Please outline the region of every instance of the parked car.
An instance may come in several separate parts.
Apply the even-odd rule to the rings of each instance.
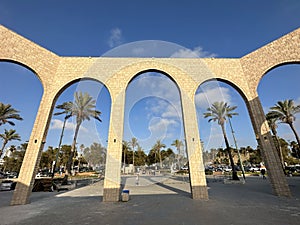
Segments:
[[[223,171],[227,172],[231,172],[232,170],[232,168],[228,166],[226,167],[225,168],[224,166]]]
[[[0,179],[2,179],[6,178],[6,174],[2,172],[0,172]]]
[[[1,184],[0,185],[0,190],[3,191],[7,191],[14,190],[16,186],[16,182],[11,180],[3,180]]]
[[[188,166],[185,166],[181,167],[181,170],[188,170],[189,169]]]
[[[256,172],[260,170],[260,168],[256,167],[250,167],[249,170],[251,172]]]
[[[10,172],[7,177],[7,178],[14,179],[12,178],[17,178],[18,177],[18,173],[16,172]]]

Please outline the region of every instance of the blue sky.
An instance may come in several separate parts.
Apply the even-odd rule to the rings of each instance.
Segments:
[[[135,56],[127,52],[127,47],[147,44],[149,39],[173,48],[182,46],[188,49],[184,53],[198,57],[238,58],[300,27],[300,2],[296,0],[240,1],[236,0],[202,1],[176,1],[172,2],[163,0],[141,1],[74,1],[0,0],[0,23],[17,33],[61,56],[127,56]],[[165,76],[151,73],[138,76],[129,85],[127,89],[124,135],[124,140],[130,140],[133,136],[137,137],[145,151],[148,151],[157,139],[161,139],[169,146],[174,139],[184,140],[179,94],[175,84]],[[196,93],[196,103],[201,137],[206,150],[224,146],[219,127],[215,124],[210,124],[201,115],[213,101],[225,100],[231,105],[237,105],[238,115],[232,121],[239,146],[257,147],[251,123],[243,100],[233,88],[223,83],[208,82],[202,85]],[[28,140],[43,91],[38,79],[32,72],[21,66],[6,62],[0,62],[0,73],[1,79],[0,102],[12,104],[25,120],[16,122],[16,127],[1,126],[0,130],[14,128],[20,134],[23,142]],[[298,86],[300,79],[300,64],[279,67],[271,71],[261,80],[258,90],[265,112],[279,100],[292,98],[300,105],[300,95]],[[107,90],[101,83],[85,81],[70,87],[59,97],[57,104],[71,100],[75,90],[89,91],[97,100],[97,107],[102,113],[102,123],[84,123],[79,134],[78,143],[88,146],[94,141],[106,145],[110,108],[110,98]],[[61,128],[63,117],[57,116],[52,119],[45,146],[57,146]],[[279,135],[289,140],[295,140],[288,126],[279,124]],[[70,144],[72,140],[74,121],[69,120],[63,144]],[[149,52],[135,52],[139,56],[163,53]],[[296,122],[296,127],[300,133],[300,117]],[[13,144],[18,145],[22,142],[12,142],[7,145]]]

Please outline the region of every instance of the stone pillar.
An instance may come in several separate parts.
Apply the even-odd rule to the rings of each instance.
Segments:
[[[106,164],[104,183],[103,197],[103,201],[108,202],[114,202],[119,201],[120,197],[121,177],[121,171],[122,149],[122,142],[123,134],[124,118],[125,96],[125,90],[120,93],[117,98],[112,98],[112,104],[110,122],[107,151]]]
[[[183,116],[183,120],[185,132],[186,144],[189,166],[190,182],[192,198],[195,199],[208,200],[208,193],[205,172],[203,161],[202,153],[202,149],[201,145],[199,132],[197,124],[197,118],[195,105],[194,98],[188,96],[185,92],[181,92],[181,96]]]
[[[42,151],[45,143],[45,140],[51,118],[52,106],[54,99],[45,92],[40,103],[39,109],[37,115],[25,154],[18,179],[17,185],[15,190],[11,201],[11,205],[19,205],[28,204],[30,201],[30,197],[34,183],[36,173],[38,169]]]
[[[258,96],[253,99],[249,101],[247,105],[249,110],[250,116],[255,132],[258,142],[260,150],[267,168],[268,176],[270,180],[274,193],[278,196],[283,196],[290,197],[291,193],[284,173],[281,166],[280,159],[278,155],[272,135],[271,135],[269,127],[265,117],[265,115]]]

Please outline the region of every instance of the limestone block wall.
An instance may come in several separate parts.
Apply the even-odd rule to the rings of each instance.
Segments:
[[[0,25],[0,60],[12,61],[23,65],[30,69],[39,77],[44,89],[43,95],[31,135],[19,178],[17,187],[13,197],[12,204],[24,204],[28,203],[38,163],[47,133],[56,99],[69,85],[81,79],[89,78],[103,83],[110,93],[112,102],[111,117],[109,132],[107,171],[104,190],[104,199],[115,201],[119,199],[118,193],[119,188],[123,130],[124,112],[124,102],[127,85],[137,75],[146,71],[158,71],[167,75],[177,84],[181,97],[183,110],[184,126],[191,169],[191,189],[195,199],[208,199],[205,177],[202,160],[202,151],[200,143],[194,99],[196,91],[200,84],[213,79],[224,81],[236,88],[245,100],[256,136],[262,145],[264,152],[271,152],[265,155],[265,159],[270,168],[268,168],[271,174],[271,181],[276,194],[288,196],[289,190],[283,175],[280,171],[275,149],[270,134],[256,90],[262,76],[272,68],[285,63],[300,62],[300,28],[241,58],[232,59],[212,58],[203,59],[199,58],[124,58],[94,57],[65,57],[59,56],[43,48],[10,30]],[[115,173],[111,171],[120,171]]]
[[[256,50],[241,58],[240,61],[242,67],[250,90],[253,98],[257,97],[257,88],[262,77],[271,69],[280,65],[288,63],[300,63],[300,28]]]

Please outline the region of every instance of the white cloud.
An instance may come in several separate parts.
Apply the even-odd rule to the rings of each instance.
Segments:
[[[182,116],[181,109],[180,100],[179,100],[175,102],[173,101],[171,102],[164,99],[151,98],[150,100],[146,102],[146,106],[145,108],[148,112],[148,113],[147,117],[150,118],[154,116],[158,116],[162,118],[167,118],[180,119]]]
[[[58,129],[60,129],[61,130],[63,126],[63,121],[62,121],[58,119],[52,119],[50,127],[51,130]],[[76,126],[76,124],[71,122],[67,121],[65,125],[65,130],[74,130]],[[82,132],[88,132],[88,129],[81,125],[80,130]]]
[[[163,118],[154,118],[151,122],[149,126],[150,131],[155,132],[157,132],[166,131],[168,126],[170,125],[177,124],[177,122],[175,120]]]
[[[109,47],[111,47],[112,48],[117,46],[121,44],[122,42],[122,33],[121,29],[117,28],[115,28],[110,31],[110,36],[108,42]]]
[[[204,141],[204,148],[205,150],[209,150],[213,148],[218,148],[223,146],[224,144],[224,139],[223,134],[220,127],[217,123],[210,123],[210,126],[206,127],[211,129],[205,131],[202,131],[202,133],[200,129],[200,132],[201,140]],[[203,132],[206,134],[202,136],[202,135]]]
[[[181,117],[181,110],[180,97],[178,89],[176,85],[167,77],[162,75],[160,76],[152,74],[145,74],[141,75],[131,83],[127,90],[127,97],[126,101],[127,107],[131,108],[135,106],[137,102],[142,100],[147,99],[145,108],[148,112],[148,118],[152,118],[153,116],[157,116],[165,118],[168,117]],[[136,95],[137,92],[140,95]]]
[[[160,98],[165,99],[170,102],[177,101],[180,97],[178,88],[174,82],[166,76],[164,75],[154,76],[150,74],[152,73],[146,73],[142,75],[140,75],[137,79],[132,82],[132,86],[135,86],[132,90],[132,92],[136,93],[140,93],[140,96],[138,96],[139,99],[141,95],[142,96],[155,96]]]
[[[62,121],[58,119],[52,119],[50,127],[50,129],[62,129],[63,125],[63,121]],[[65,130],[71,130],[75,129],[75,124],[72,123],[67,121],[65,125]]]
[[[210,58],[215,57],[218,55],[216,54],[207,52],[206,50],[205,52],[201,46],[197,46],[199,47],[195,47],[193,50],[189,49],[180,49],[171,55],[171,58]]]
[[[149,129],[151,133],[151,135],[148,139],[147,141],[150,142],[155,143],[156,140],[162,140],[170,137],[172,134],[171,135],[169,131],[168,133],[169,127],[169,126],[176,125],[177,125],[177,121],[176,121],[172,119],[168,119],[164,118],[155,117],[150,121],[148,130]]]
[[[162,114],[162,117],[166,118],[168,117],[172,117],[181,118],[181,108],[179,108],[180,106],[179,107],[175,105],[170,105],[171,104],[167,105],[167,106]]]
[[[201,92],[197,93],[195,97],[195,102],[197,107],[204,109],[208,108],[211,104],[217,101],[222,101],[227,102],[230,106],[231,104],[230,88],[220,87],[214,87],[212,88],[204,88],[206,89]]]

